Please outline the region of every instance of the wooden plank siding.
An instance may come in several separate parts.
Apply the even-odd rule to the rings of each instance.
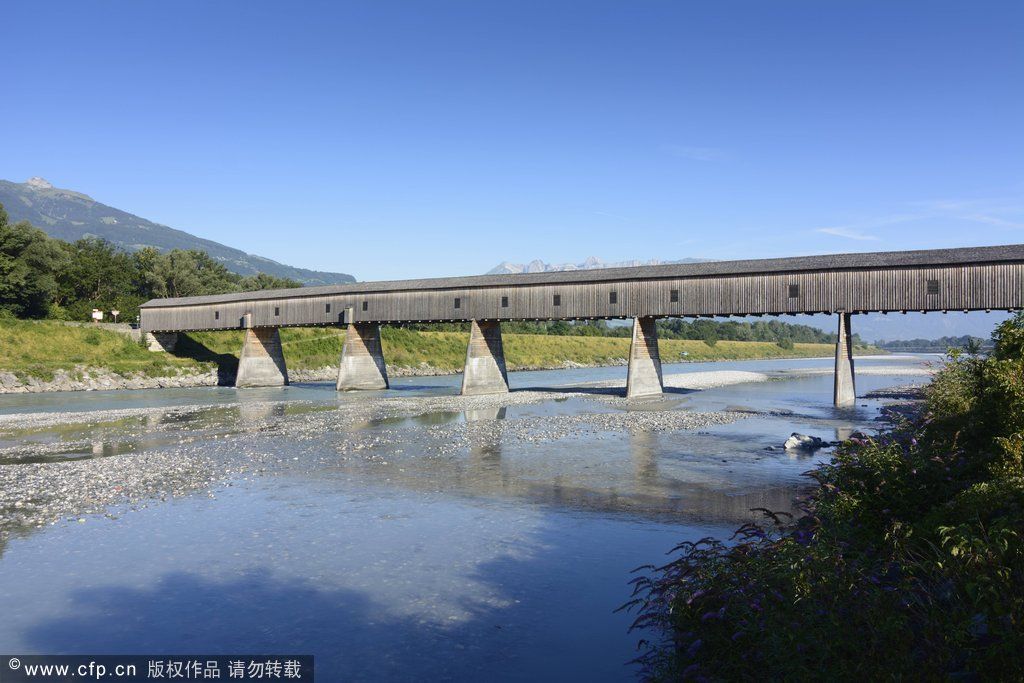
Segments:
[[[809,258],[830,259],[829,264],[839,257],[805,257],[793,261],[804,268],[787,270],[772,259],[773,268],[762,273],[745,266],[730,274],[727,262],[717,262],[712,274],[702,274],[702,268],[678,265],[675,277],[664,267],[560,273],[558,278],[523,275],[475,277],[408,282],[370,283],[178,299],[156,299],[141,308],[143,330],[154,332],[244,328],[243,316],[251,313],[252,327],[339,325],[345,308],[353,309],[353,322],[382,323],[487,320],[607,319],[647,316],[671,317],[809,313],[1010,309],[1024,308],[1024,246],[1000,248],[998,261],[992,259],[992,248],[976,248],[987,259],[972,263],[960,255],[945,265],[930,257],[920,265],[908,265],[904,254],[928,254],[932,252],[891,252],[893,265],[807,269]],[[938,282],[938,292],[928,294],[928,281]],[[678,290],[678,302],[671,301],[671,290]],[[501,307],[502,296],[508,299],[508,307]]]

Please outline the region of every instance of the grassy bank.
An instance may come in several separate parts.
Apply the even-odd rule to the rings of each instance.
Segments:
[[[98,328],[65,325],[49,321],[26,321],[7,318],[0,320],[0,371],[10,372],[22,380],[32,377],[44,381],[52,380],[56,370],[72,371],[78,366],[105,368],[122,375],[139,374],[150,377],[172,375],[179,369],[198,369],[204,366],[192,359],[152,353],[124,335]]]
[[[236,362],[242,345],[242,331],[200,332],[183,335],[175,354],[153,353],[122,335],[99,327],[68,326],[54,321],[21,321],[8,318],[0,321],[0,370],[12,372],[21,378],[30,376],[48,381],[58,369],[71,371],[80,366],[105,368],[122,375],[138,373],[153,378],[185,369],[211,368],[211,363],[229,367]],[[507,362],[510,369],[558,367],[567,362],[589,365],[621,364],[629,353],[629,338],[515,334],[504,335]],[[439,371],[460,372],[465,360],[467,333],[422,331],[397,328],[383,328],[383,341],[386,360],[392,368],[433,368]],[[702,341],[680,340],[660,340],[660,349],[664,362],[829,356],[834,350],[830,344],[796,343],[790,349],[771,342],[720,341],[712,346]],[[280,330],[288,368],[295,370],[313,370],[337,365],[343,343],[343,332],[333,328],[289,328]]]
[[[612,364],[628,357],[630,342],[628,338],[508,334],[503,339],[509,369],[558,367],[567,361],[584,365]],[[468,333],[416,331],[398,328],[383,328],[383,344],[386,361],[393,367],[414,368],[426,365],[440,370],[459,372],[464,365]],[[768,342],[719,341],[713,347],[702,341],[684,340],[661,340],[659,346],[663,362],[805,357],[829,356],[835,351],[831,344],[794,344],[792,349]],[[288,367],[296,369],[314,369],[336,365],[342,348],[343,334],[338,330],[326,328],[291,328],[280,330]],[[201,332],[188,335],[196,342],[215,354],[238,355],[242,341],[242,332]]]
[[[996,329],[991,357],[954,356],[926,390],[926,404],[880,436],[851,439],[839,448],[833,460],[810,473],[819,484],[797,521],[776,518],[766,526],[747,525],[728,544],[712,538],[680,545],[678,559],[637,580],[638,625],[658,629],[665,638],[641,657],[651,678],[665,680],[1024,680],[1024,435],[1024,314]]]

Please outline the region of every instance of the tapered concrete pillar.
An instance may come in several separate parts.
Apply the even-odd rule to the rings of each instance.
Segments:
[[[656,327],[656,319],[652,317],[639,317],[634,320],[627,378],[627,398],[660,395],[663,391],[663,381]]]
[[[235,387],[267,387],[288,385],[289,381],[278,328],[273,327],[246,328],[243,347],[239,360],[238,370],[235,383]]]
[[[340,365],[337,387],[338,391],[357,390],[381,390],[390,388],[382,348],[379,324],[355,323],[348,325]]]
[[[471,321],[471,330],[463,376],[461,395],[477,395],[509,392],[508,381],[501,334],[500,323],[495,321],[475,321]]]
[[[856,401],[853,349],[851,327],[851,313],[839,312],[838,337],[836,347],[834,385],[834,406],[839,407],[849,407],[854,405]]]

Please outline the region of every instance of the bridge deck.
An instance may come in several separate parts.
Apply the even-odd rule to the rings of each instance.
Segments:
[[[153,300],[141,306],[142,329],[153,332],[368,323],[494,320],[609,319],[613,318],[804,313],[1010,309],[1024,308],[1024,244],[990,247],[833,255],[528,274],[390,281]]]

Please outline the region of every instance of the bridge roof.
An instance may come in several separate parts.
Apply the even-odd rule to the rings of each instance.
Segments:
[[[818,271],[937,266],[948,266],[976,263],[1024,262],[1024,244],[927,250],[851,253],[781,258],[707,262],[533,273],[380,281],[187,297],[152,299],[140,307],[171,307],[266,299],[297,298],[339,294],[513,286],[610,282],[643,279],[673,279]]]

